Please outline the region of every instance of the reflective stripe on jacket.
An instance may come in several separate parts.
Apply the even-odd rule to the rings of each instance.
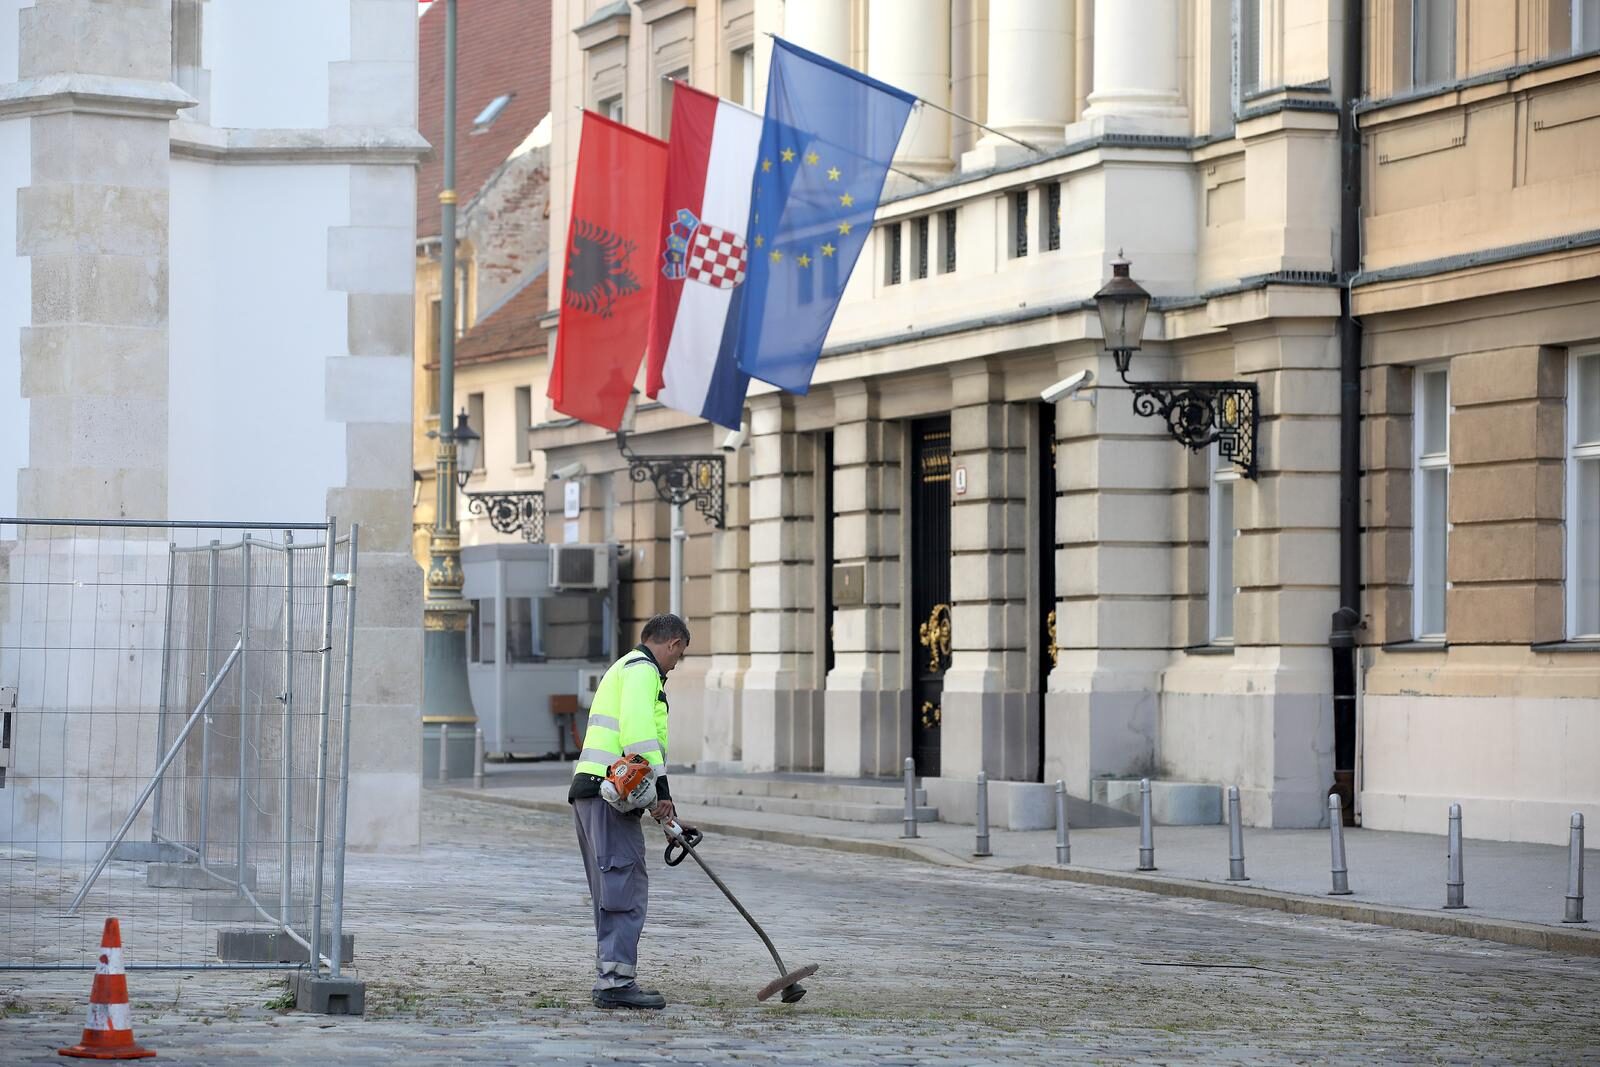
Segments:
[[[658,776],[665,775],[668,733],[668,705],[664,691],[665,677],[648,651],[641,646],[630,651],[608,669],[597,688],[590,711],[582,749],[575,768],[575,775],[587,774],[603,778],[612,763],[624,755],[639,754],[656,767]]]

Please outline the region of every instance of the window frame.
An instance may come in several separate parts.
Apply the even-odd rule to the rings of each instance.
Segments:
[[[1207,644],[1218,647],[1230,647],[1235,643],[1237,593],[1235,560],[1238,534],[1237,515],[1237,487],[1241,478],[1236,466],[1221,456],[1220,447],[1214,444],[1207,452],[1208,473],[1207,488]],[[1229,528],[1224,532],[1220,526],[1220,512],[1221,490],[1225,485],[1228,491],[1229,503]],[[1222,583],[1219,571],[1221,561],[1219,549],[1225,532],[1229,544],[1227,581]],[[1225,606],[1227,617],[1226,633],[1221,632],[1220,620]],[[1226,592],[1226,605],[1221,601],[1224,588]]]
[[[903,221],[898,221],[882,224],[884,235],[884,286],[894,286],[902,284],[904,276],[902,260],[903,256]]]
[[[1243,111],[1246,100],[1262,90],[1263,51],[1261,7],[1263,0],[1232,0],[1232,68],[1231,72],[1233,113],[1235,118]],[[1247,86],[1245,74],[1246,70],[1244,32],[1248,24],[1254,25],[1255,52],[1253,68],[1254,80]],[[1253,19],[1246,15],[1247,11],[1253,13]]]
[[[1010,203],[1008,213],[1010,225],[1009,242],[1009,258],[1014,259],[1028,258],[1030,252],[1029,227],[1030,206],[1029,201],[1031,190],[1027,188],[1011,191],[1008,197]]]
[[[1600,641],[1600,605],[1595,606],[1594,628],[1581,626],[1579,597],[1581,573],[1580,567],[1586,551],[1590,557],[1590,566],[1600,570],[1600,535],[1592,545],[1577,545],[1582,487],[1582,464],[1600,464],[1600,439],[1580,443],[1578,410],[1586,397],[1580,396],[1580,366],[1590,361],[1600,362],[1600,346],[1569,349],[1568,366],[1564,501],[1564,543],[1565,631],[1568,641]],[[1600,405],[1600,396],[1593,401]]]
[[[533,391],[531,386],[516,386],[514,395],[515,399],[514,413],[515,417],[513,451],[515,465],[527,465],[532,463],[532,450],[528,432],[531,428],[532,404]]]
[[[942,211],[942,253],[940,257],[941,267],[940,274],[952,274],[956,272],[958,263],[957,251],[958,218],[956,207]]]
[[[931,253],[930,246],[932,229],[931,224],[931,216],[924,214],[914,220],[913,232],[914,253],[912,275],[915,280],[924,280],[929,277]]]
[[[756,78],[755,56],[753,43],[730,50],[730,95],[735,103],[749,110],[757,110],[754,101]]]
[[[619,124],[625,124],[624,95],[619,93],[597,100],[596,111],[601,115]]]
[[[1421,643],[1445,643],[1448,626],[1448,592],[1452,585],[1448,577],[1448,545],[1451,528],[1449,520],[1449,486],[1451,478],[1450,441],[1452,407],[1450,374],[1448,362],[1417,366],[1414,372],[1412,432],[1412,569],[1411,626],[1412,640]],[[1428,509],[1424,471],[1443,470],[1445,479],[1445,513],[1437,519],[1443,523],[1445,548],[1439,593],[1439,629],[1423,631],[1426,574],[1431,563],[1425,526],[1433,517]],[[1444,452],[1424,452],[1427,431],[1429,427],[1426,396],[1428,379],[1437,373],[1446,376],[1443,400]]]
[[[1600,21],[1600,0],[1570,0],[1569,7],[1570,39],[1570,50],[1573,55],[1583,55],[1600,49],[1600,24],[1596,29],[1597,39],[1586,43],[1584,39],[1584,24],[1586,16],[1591,12],[1596,12],[1597,21]]]
[[[1413,89],[1427,89],[1447,85],[1456,80],[1457,57],[1456,52],[1457,16],[1455,0],[1410,0],[1410,65],[1411,85]],[[1439,78],[1422,78],[1419,73],[1424,43],[1422,33],[1418,31],[1423,21],[1422,14],[1425,6],[1433,3],[1442,3],[1441,11],[1448,13],[1448,33],[1444,35],[1448,43],[1447,71]]]
[[[487,460],[487,443],[486,422],[487,408],[485,392],[479,391],[467,393],[466,400],[468,425],[481,436],[476,456],[477,463],[469,473],[480,474],[486,472]]]

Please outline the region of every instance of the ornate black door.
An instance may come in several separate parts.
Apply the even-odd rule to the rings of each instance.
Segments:
[[[913,684],[912,689],[912,753],[919,776],[939,776],[943,676],[951,660],[950,541],[951,489],[950,423],[948,417],[913,422],[911,438],[911,580]]]

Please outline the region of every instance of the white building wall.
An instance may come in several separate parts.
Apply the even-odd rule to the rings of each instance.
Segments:
[[[29,259],[16,255],[16,209],[18,189],[29,185],[30,121],[26,118],[0,119],[0,516],[17,514],[17,475],[27,456],[29,428],[29,405],[20,394],[21,363],[20,350],[21,331],[31,320],[31,273]],[[14,14],[0,4],[0,24],[9,16],[14,24]],[[0,38],[0,65],[5,62],[4,38]],[[14,81],[14,32],[11,46]],[[0,69],[0,83],[9,79]]]
[[[203,54],[205,67],[211,71],[210,123],[218,128],[317,129],[329,126],[331,65],[351,57],[351,23],[348,3],[330,3],[326,0],[237,0],[206,4]]]

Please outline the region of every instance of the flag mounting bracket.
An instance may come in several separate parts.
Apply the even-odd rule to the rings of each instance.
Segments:
[[[534,543],[544,542],[544,522],[545,516],[544,495],[542,491],[501,493],[467,493],[468,509],[471,514],[485,515],[494,529],[501,534],[520,533],[525,542]]]
[[[691,504],[717,528],[725,528],[725,460],[721,454],[690,455],[640,455],[628,447],[626,431],[617,431],[616,438],[619,452],[628,463],[629,477],[635,483],[652,483],[660,500],[671,505],[684,506]]]

